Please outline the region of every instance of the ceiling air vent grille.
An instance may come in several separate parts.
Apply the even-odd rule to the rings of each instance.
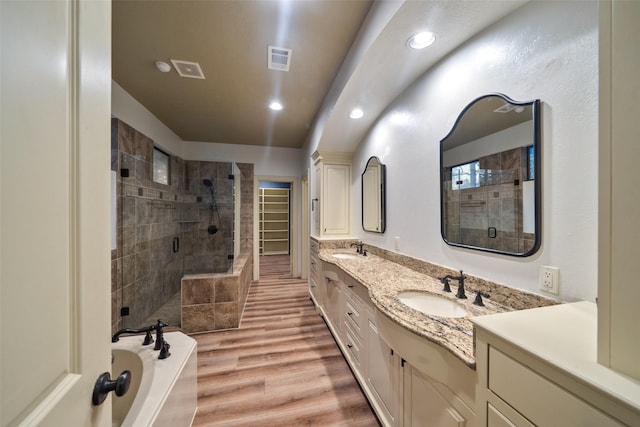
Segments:
[[[271,46],[269,44],[268,49],[268,68],[270,69],[284,71],[289,71],[292,51],[293,50],[289,49]]]
[[[201,79],[205,79],[205,77],[199,64],[200,63],[179,60],[175,60],[171,59],[171,61],[179,75],[182,77]]]

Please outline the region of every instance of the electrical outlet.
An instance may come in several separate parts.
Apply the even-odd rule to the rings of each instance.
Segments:
[[[559,295],[559,269],[555,267],[545,266],[540,266],[540,277],[539,279],[540,283],[539,285],[541,290],[555,295]]]

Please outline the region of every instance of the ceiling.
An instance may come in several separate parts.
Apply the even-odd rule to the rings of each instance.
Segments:
[[[113,79],[183,140],[221,143],[300,148],[307,141],[320,113],[324,115],[318,138],[320,147],[328,151],[353,151],[371,127],[392,101],[423,73],[456,48],[486,27],[524,4],[527,0],[498,1],[492,0],[413,0],[404,1],[334,0],[262,0],[152,1],[114,0],[113,5]],[[157,60],[170,63],[171,58],[200,63],[205,80],[179,77],[174,68],[168,73],[160,73],[154,65]],[[267,45],[292,49],[290,72],[276,71],[267,68]],[[405,42],[411,35],[426,29],[435,32],[438,38],[432,47],[418,52],[407,47]],[[365,116],[358,121],[349,119],[349,113],[355,106],[365,110]],[[282,111],[271,111],[267,106],[276,98],[285,106]]]
[[[234,0],[194,1],[129,1],[115,0],[112,9],[112,57],[113,79],[183,140],[222,143],[287,147],[301,147],[321,104],[371,5],[371,1]],[[173,67],[169,73],[159,72],[154,65],[157,60],[171,64],[171,59],[200,63],[205,80],[180,77]],[[289,72],[267,69],[268,45],[292,49]],[[280,100],[284,108],[278,112],[268,109],[271,100]]]

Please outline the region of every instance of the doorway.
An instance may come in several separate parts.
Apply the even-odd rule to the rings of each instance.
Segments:
[[[291,277],[290,245],[290,190],[291,184],[287,182],[260,181],[259,186],[259,243],[260,265],[260,277]]]

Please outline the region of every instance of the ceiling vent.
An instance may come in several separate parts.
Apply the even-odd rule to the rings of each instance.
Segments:
[[[281,48],[268,45],[268,68],[270,69],[284,71],[289,72],[292,49]]]
[[[171,61],[180,76],[183,77],[201,79],[206,79],[200,67],[199,63],[171,59]]]

